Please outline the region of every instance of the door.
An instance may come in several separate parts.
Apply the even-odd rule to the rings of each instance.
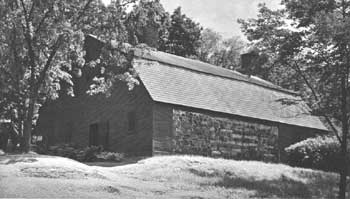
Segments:
[[[98,146],[99,142],[98,137],[98,125],[96,122],[95,124],[91,124],[89,128],[89,146]]]

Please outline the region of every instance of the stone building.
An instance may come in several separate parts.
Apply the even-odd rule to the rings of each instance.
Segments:
[[[96,145],[102,145],[108,150],[140,155],[148,155],[168,153],[195,154],[241,159],[252,159],[268,161],[283,161],[283,154],[284,148],[296,142],[319,133],[323,133],[328,130],[317,117],[310,115],[308,107],[303,103],[289,105],[282,103],[280,99],[298,99],[297,94],[254,76],[247,76],[237,72],[198,61],[156,51],[150,51],[144,54],[136,50],[133,65],[138,74],[141,84],[129,91],[125,83],[116,82],[114,91],[111,96],[107,98],[103,95],[93,96],[82,94],[76,97],[60,99],[45,106],[41,111],[37,131],[47,135],[50,144],[65,143],[71,142],[81,146]],[[101,42],[92,37],[87,37],[87,56],[92,56],[98,54]]]

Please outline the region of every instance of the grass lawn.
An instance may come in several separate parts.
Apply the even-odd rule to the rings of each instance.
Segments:
[[[195,156],[162,156],[147,158],[131,164],[112,167],[89,166],[66,158],[36,155],[15,155],[11,156],[0,156],[0,197],[41,198],[150,198],[212,199],[217,198],[231,198],[235,199],[258,198],[336,198],[338,177],[336,174],[307,169],[295,168],[280,164],[270,164],[254,161],[240,161],[217,159]]]

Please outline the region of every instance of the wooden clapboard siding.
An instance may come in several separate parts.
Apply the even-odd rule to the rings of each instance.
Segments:
[[[153,108],[153,153],[155,154],[167,152],[165,153],[171,153],[172,151],[173,132],[172,125],[172,114],[173,108],[172,106],[160,103],[154,103]]]
[[[103,95],[93,96],[82,96],[75,98],[71,98],[61,99],[51,104],[49,109],[42,112],[39,131],[43,134],[47,132],[49,136],[50,144],[55,144],[65,142],[65,124],[73,124],[75,130],[71,135],[71,142],[83,147],[89,145],[89,125],[96,123],[99,125],[100,135],[102,139],[107,139],[105,136],[108,134],[108,145],[109,150],[135,154],[150,155],[152,152],[152,105],[153,103],[143,85],[136,86],[132,91],[128,91],[126,84],[122,82],[118,82],[115,86],[112,96],[107,98]],[[136,127],[135,132],[128,132],[128,127],[127,114],[134,110],[136,117]],[[51,120],[55,124],[49,124]],[[106,126],[108,122],[108,127]]]
[[[295,143],[308,138],[313,137],[319,134],[323,134],[323,132],[321,132],[315,129],[306,128],[302,127],[289,125],[285,124],[279,124],[279,140],[278,140],[281,153],[281,161],[283,162],[286,160],[285,151],[284,149],[289,146]]]

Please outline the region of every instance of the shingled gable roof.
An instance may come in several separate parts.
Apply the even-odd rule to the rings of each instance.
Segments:
[[[303,102],[296,105],[284,105],[277,100],[284,99],[299,99],[295,92],[284,89],[269,82],[256,77],[248,77],[236,72],[201,62],[157,51],[150,51],[142,52],[136,49],[135,53],[136,57],[133,65],[145,87],[154,101],[171,104],[197,108],[212,111],[252,118],[299,126],[323,130],[327,130],[318,117],[309,115],[309,109]]]
[[[159,51],[152,51],[135,49],[134,52],[136,56],[141,57],[145,59],[156,61],[167,64],[195,71],[218,76],[232,79],[258,85],[269,88],[274,89],[291,94],[297,94],[296,92],[282,88],[282,87],[272,84],[272,83],[254,76],[250,76],[244,75],[236,71],[235,71],[220,67],[196,60],[186,58],[167,53]]]
[[[294,100],[299,98],[295,92],[284,89],[269,82],[253,76],[249,77],[234,71],[215,66],[195,60],[189,59],[158,51],[133,49],[135,57],[133,65],[145,87],[154,101],[159,102],[190,107],[251,118],[305,127],[327,131],[327,129],[318,117],[313,116],[309,114],[309,109],[303,102],[296,105],[284,105],[277,100],[286,99],[290,99]],[[92,39],[102,42],[92,35],[86,35]]]

